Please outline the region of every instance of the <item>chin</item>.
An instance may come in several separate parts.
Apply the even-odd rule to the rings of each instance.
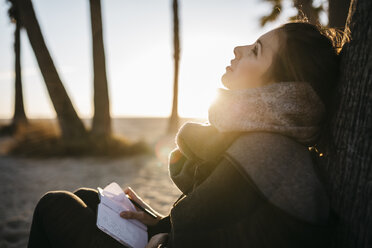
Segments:
[[[230,81],[225,80],[221,80],[222,84],[226,89],[231,90],[232,88],[230,83],[228,82]]]
[[[223,86],[229,89],[229,86],[227,77],[226,73],[224,74],[223,74],[221,78],[221,83],[222,81]]]

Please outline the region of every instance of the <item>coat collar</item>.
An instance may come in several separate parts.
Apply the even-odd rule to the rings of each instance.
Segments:
[[[209,108],[209,121],[215,128],[221,132],[243,132],[262,131],[278,133],[290,137],[303,144],[308,145],[312,145],[316,142],[325,114],[325,108],[323,103],[309,83],[305,82],[277,82],[259,87],[239,90],[228,90],[220,89],[216,99]]]
[[[232,142],[238,137],[240,133],[236,132],[228,132],[226,133],[220,132],[214,127],[207,123],[202,124],[200,123],[188,122],[182,126],[176,136],[176,143],[178,148],[185,157],[189,159],[199,161],[197,160],[208,161],[213,160],[216,158],[231,145]]]

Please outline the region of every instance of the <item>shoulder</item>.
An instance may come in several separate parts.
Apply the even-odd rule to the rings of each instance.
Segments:
[[[307,147],[286,136],[274,133],[266,132],[251,132],[242,135],[227,149],[226,154],[227,159],[231,159],[233,163],[241,173],[249,177],[255,184],[268,201],[297,217],[313,222],[321,222],[327,218],[328,210],[328,199],[323,186],[316,174],[310,152]]]
[[[307,151],[307,147],[298,142],[293,139],[283,135],[277,133],[267,132],[248,132],[239,136],[229,148],[228,150],[235,153],[248,148],[255,151],[260,152],[268,152],[266,151],[274,152],[274,154],[282,153],[284,152],[286,154],[293,150],[305,152]]]
[[[316,174],[314,173],[312,161],[308,148],[285,136],[278,134],[266,132],[251,132],[242,135],[235,140],[227,150],[226,154],[248,174],[260,188],[264,189],[269,188],[275,189],[282,184],[283,180],[297,185],[312,182],[317,182]]]
[[[278,177],[287,177],[290,173],[294,173],[293,169],[300,169],[303,174],[312,172],[312,160],[308,148],[292,139],[283,135],[267,132],[249,132],[251,133],[246,133],[237,138],[227,150],[226,153],[236,160],[251,176],[260,181],[267,182],[267,176]],[[270,173],[274,173],[276,175],[270,175]]]

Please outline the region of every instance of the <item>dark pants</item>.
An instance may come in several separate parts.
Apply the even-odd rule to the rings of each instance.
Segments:
[[[91,247],[120,248],[126,247],[96,227],[96,220],[97,206],[99,202],[98,193],[95,189],[81,188],[72,193],[68,191],[51,191],[45,194],[39,201],[34,211],[33,219],[29,239],[28,248],[57,247]]]

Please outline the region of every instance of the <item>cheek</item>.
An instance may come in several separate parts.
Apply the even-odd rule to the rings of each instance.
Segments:
[[[238,65],[234,69],[234,71],[226,72],[222,77],[222,81],[224,85],[228,88],[233,89],[239,89],[255,87],[261,86],[263,84],[262,77],[266,71],[268,66],[261,61],[253,60],[247,60],[243,61],[240,61]]]
[[[235,76],[239,78],[240,78],[240,80],[248,82],[250,81],[254,81],[260,78],[260,77],[263,73],[263,69],[261,64],[256,62],[249,61],[241,64],[240,64],[236,71]]]

